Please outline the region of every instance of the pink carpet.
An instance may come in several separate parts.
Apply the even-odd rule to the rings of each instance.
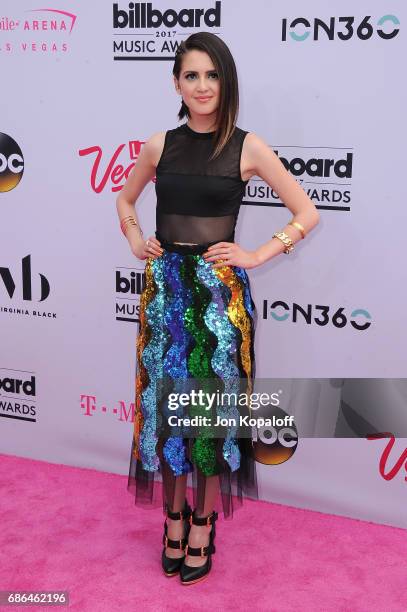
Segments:
[[[217,524],[216,551],[211,575],[202,583],[186,587],[179,584],[178,578],[167,578],[161,574],[160,561],[163,516],[160,510],[137,510],[133,498],[125,489],[126,477],[9,456],[1,455],[0,483],[1,487],[0,590],[69,590],[71,610],[99,612],[122,610],[164,611],[239,610],[288,612],[301,610],[347,612],[370,611],[403,612],[407,611],[407,534],[405,530],[270,503],[247,501],[229,523],[220,518]],[[45,608],[29,606],[18,610],[41,610]]]

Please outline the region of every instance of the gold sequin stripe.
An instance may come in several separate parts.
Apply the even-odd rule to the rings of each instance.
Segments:
[[[135,400],[134,437],[135,446],[133,453],[136,459],[141,459],[139,445],[140,433],[143,427],[144,419],[141,407],[141,399],[142,391],[147,387],[149,380],[148,373],[141,359],[144,348],[150,340],[151,334],[151,329],[148,323],[145,310],[156,294],[157,290],[154,280],[152,268],[152,259],[148,258],[145,268],[145,287],[140,296],[140,307],[139,311],[140,321],[140,331],[137,337],[136,346],[137,369],[136,378],[135,391],[136,395]]]
[[[227,309],[230,320],[241,332],[242,338],[240,349],[241,360],[248,379],[248,393],[252,393],[251,366],[250,346],[251,344],[251,325],[249,316],[245,309],[243,292],[243,288],[240,280],[230,266],[225,266],[220,268],[215,268],[214,272],[221,281],[231,289],[231,298]]]

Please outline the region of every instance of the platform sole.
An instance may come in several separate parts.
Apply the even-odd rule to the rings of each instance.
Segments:
[[[181,580],[181,584],[185,586],[195,584],[204,580],[209,577],[209,571],[208,573],[201,577],[194,580],[189,581],[185,581],[185,582]]]

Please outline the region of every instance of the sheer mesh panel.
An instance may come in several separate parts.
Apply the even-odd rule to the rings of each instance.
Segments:
[[[163,151],[156,172],[156,191],[157,197],[156,220],[156,231],[157,237],[169,242],[183,242],[199,244],[216,241],[233,241],[237,218],[247,182],[241,179],[240,166],[241,152],[246,131],[236,127],[232,136],[219,157],[214,160],[208,161],[213,149],[213,133],[202,133],[193,131],[186,123],[177,128],[167,131]]]
[[[157,233],[159,237],[168,242],[182,242],[200,244],[204,244],[213,241],[233,241],[235,224],[236,219],[234,215],[229,215],[218,217],[201,217],[189,215],[166,214],[157,212],[157,225],[160,229]]]

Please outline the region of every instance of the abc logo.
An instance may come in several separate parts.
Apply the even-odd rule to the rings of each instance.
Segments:
[[[16,187],[22,178],[24,170],[24,161],[22,152],[18,145],[8,134],[0,133],[0,192],[6,192],[10,191]]]
[[[287,427],[286,421],[287,413],[279,407],[270,405],[258,411],[263,413],[261,417],[273,419],[275,415],[275,426],[270,426],[266,425],[252,428],[252,434],[253,446],[255,459],[260,463],[268,465],[277,465],[286,461],[292,457],[298,445],[298,437],[297,430],[294,424]],[[256,416],[261,416],[259,415],[256,410]]]

